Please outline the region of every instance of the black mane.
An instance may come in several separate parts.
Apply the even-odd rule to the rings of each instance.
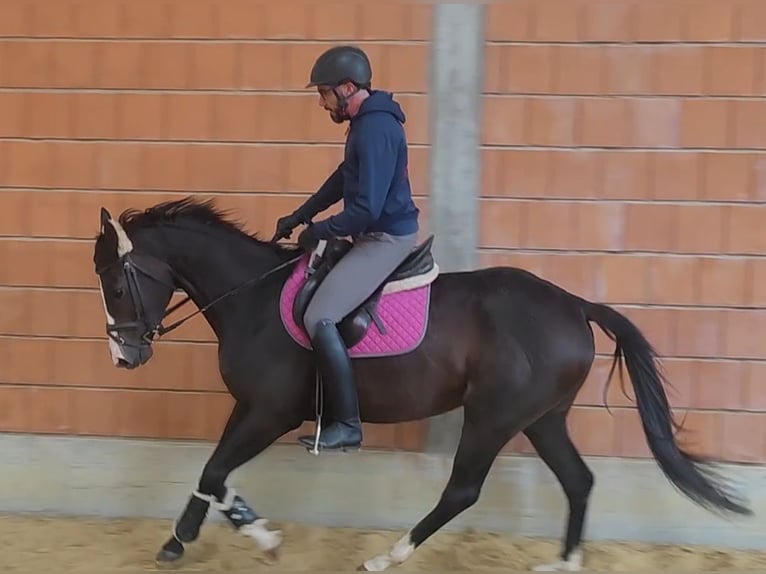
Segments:
[[[119,222],[129,235],[140,229],[174,223],[189,222],[216,228],[233,233],[241,237],[249,239],[261,245],[272,249],[279,254],[289,254],[299,249],[282,245],[261,239],[256,232],[252,233],[246,232],[244,224],[234,218],[228,210],[224,210],[216,206],[213,198],[204,200],[190,196],[180,199],[163,202],[142,210],[133,208],[126,209],[119,217]]]
[[[141,210],[132,208],[125,210],[119,217],[119,222],[128,234],[140,229],[174,222],[189,221],[206,225],[211,225],[239,233],[260,241],[255,234],[250,234],[245,231],[243,225],[237,221],[227,212],[216,207],[214,199],[202,200],[189,196],[180,199],[168,201]]]

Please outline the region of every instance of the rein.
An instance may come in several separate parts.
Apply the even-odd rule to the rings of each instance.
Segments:
[[[274,273],[298,261],[304,254],[302,253],[282,263],[259,276],[252,278],[235,288],[224,293],[207,304],[179,320],[166,327],[161,322],[172,313],[191,300],[189,294],[183,300],[175,304],[166,310],[160,322],[152,329],[151,333],[159,337],[174,330],[179,327],[188,320],[200,313],[203,313],[215,304],[225,298],[238,292],[246,287],[257,283]]]

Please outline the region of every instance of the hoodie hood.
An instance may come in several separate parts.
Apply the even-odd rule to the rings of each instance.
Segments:
[[[362,103],[358,112],[353,119],[372,113],[382,112],[391,114],[403,125],[406,121],[406,117],[399,103],[394,100],[392,93],[380,90],[373,90],[367,98]]]

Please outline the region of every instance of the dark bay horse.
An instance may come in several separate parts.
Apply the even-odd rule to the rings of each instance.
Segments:
[[[627,365],[647,443],[662,472],[684,495],[711,511],[752,514],[713,471],[709,461],[680,449],[675,437],[676,424],[672,417],[654,349],[631,320],[607,306],[587,301],[526,271],[508,266],[440,274],[428,286],[430,303],[424,336],[410,352],[353,359],[363,422],[392,423],[422,419],[464,406],[464,423],[450,478],[436,506],[388,551],[365,562],[359,569],[380,570],[402,563],[435,532],[478,500],[485,479],[498,453],[513,436],[522,431],[561,484],[568,502],[569,513],[559,561],[548,569],[580,569],[583,525],[594,477],[570,439],[565,418],[595,359],[593,321],[616,342],[613,365]],[[216,209],[212,203],[185,199],[140,210],[128,210],[116,220],[102,207],[101,230],[95,242],[94,261],[105,306],[110,349],[116,366],[136,369],[151,358],[153,338],[173,328],[162,325],[174,290],[183,290],[207,320],[219,341],[220,375],[235,401],[229,420],[169,538],[156,557],[162,563],[180,559],[185,545],[196,539],[210,506],[221,511],[238,531],[253,538],[261,550],[274,556],[281,542],[281,532],[267,528],[267,522],[225,483],[230,473],[302,423],[316,419],[317,385],[313,354],[289,335],[280,305],[283,288],[304,255],[300,250],[256,238]]]

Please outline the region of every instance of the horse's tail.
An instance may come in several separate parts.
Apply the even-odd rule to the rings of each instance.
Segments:
[[[696,503],[709,510],[717,510],[752,516],[753,513],[726,488],[722,479],[707,459],[683,451],[675,441],[674,430],[680,426],[674,421],[663,385],[665,381],[656,363],[657,355],[652,346],[637,327],[626,317],[608,306],[592,303],[578,298],[587,319],[596,323],[616,344],[610,381],[617,362],[624,359],[635,393],[638,410],[648,445],[661,470],[674,486]]]

